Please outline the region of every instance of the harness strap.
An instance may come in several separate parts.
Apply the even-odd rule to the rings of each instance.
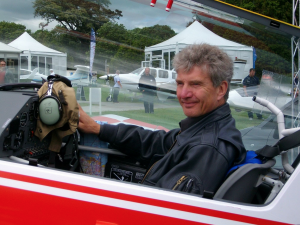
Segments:
[[[280,152],[285,151],[298,146],[300,145],[300,137],[299,139],[300,134],[300,130],[288,136],[284,137],[277,142],[274,146],[271,146],[267,145],[260,149],[255,152],[260,156],[267,158],[272,158],[280,154]]]

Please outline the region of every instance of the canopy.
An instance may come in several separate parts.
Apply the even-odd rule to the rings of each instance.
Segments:
[[[1,42],[0,43],[0,53],[21,53],[22,51],[16,48],[10,46]]]
[[[28,51],[37,53],[41,54],[52,55],[65,55],[65,54],[50,48],[45,46],[37,41],[26,32],[23,33],[23,34],[13,41],[9,43],[9,46],[20,49],[23,51]]]
[[[166,50],[171,48],[174,49],[183,47],[183,48],[187,45],[205,43],[217,46],[223,49],[234,49],[247,50],[247,49],[252,51],[252,47],[246,46],[226,39],[219,36],[212,32],[197,21],[194,21],[191,25],[181,32],[173,37],[165,41],[155,45],[145,48],[145,52],[161,50]]]

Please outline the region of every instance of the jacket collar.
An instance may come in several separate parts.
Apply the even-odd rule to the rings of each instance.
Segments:
[[[181,121],[180,123],[180,127],[183,128],[181,135],[182,136],[187,137],[191,137],[193,136],[200,130],[208,124],[215,122],[224,118],[225,117],[230,116],[231,111],[229,106],[227,102],[225,104],[217,108],[211,112],[205,115],[195,118],[185,118],[187,119]]]

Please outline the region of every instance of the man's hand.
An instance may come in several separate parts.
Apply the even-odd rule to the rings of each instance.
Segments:
[[[86,133],[90,133],[98,135],[100,131],[100,125],[95,122],[92,118],[83,111],[82,107],[78,104],[79,108],[79,116],[80,114],[79,120],[78,129],[83,132]]]

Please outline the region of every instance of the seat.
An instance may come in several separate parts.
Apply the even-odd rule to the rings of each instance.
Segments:
[[[270,168],[274,166],[276,162],[273,158],[262,164],[247,164],[239,168],[230,175],[221,186],[215,194],[213,199],[221,199],[239,202],[246,203],[251,203],[257,191],[258,186],[263,182],[262,178],[269,172]]]

